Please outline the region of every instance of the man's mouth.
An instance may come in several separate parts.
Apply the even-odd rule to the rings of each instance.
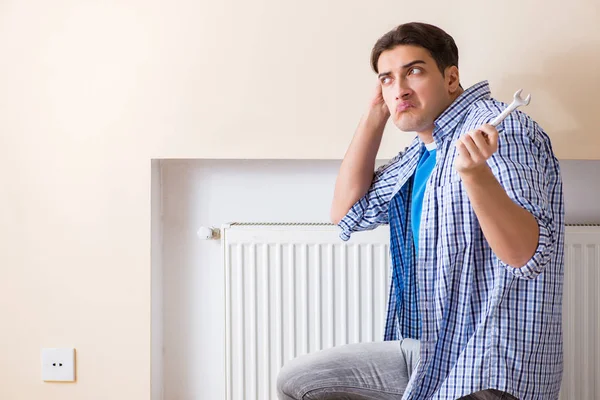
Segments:
[[[404,102],[399,103],[397,107],[397,112],[403,112],[411,108],[414,108],[414,106],[411,102],[407,101],[402,101]]]

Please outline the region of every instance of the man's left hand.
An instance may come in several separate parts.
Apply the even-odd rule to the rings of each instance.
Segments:
[[[486,166],[488,159],[498,150],[498,131],[492,125],[484,124],[479,129],[469,132],[458,139],[456,145],[459,154],[455,160],[455,169],[462,175],[477,171]]]

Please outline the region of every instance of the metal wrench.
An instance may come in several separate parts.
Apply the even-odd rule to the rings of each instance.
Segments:
[[[512,103],[499,115],[490,122],[491,125],[495,127],[499,125],[510,113],[518,108],[518,107],[529,104],[531,99],[531,93],[523,100],[520,95],[521,95],[522,89],[519,89],[514,95],[514,99]]]

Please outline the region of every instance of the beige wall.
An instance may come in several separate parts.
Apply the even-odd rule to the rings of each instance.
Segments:
[[[518,87],[534,94],[528,111],[548,129],[560,158],[600,159],[600,144],[595,113],[599,108],[600,22],[597,0],[581,0],[568,7],[556,0],[543,3],[512,0],[504,2],[463,1],[448,9],[448,2],[283,1],[279,0],[241,1],[6,1],[0,2],[0,137],[2,193],[0,197],[0,308],[2,353],[0,399],[146,399],[150,397],[150,159],[166,157],[217,158],[341,158],[374,83],[368,60],[370,48],[379,36],[400,22],[416,19],[438,24],[455,36],[461,51],[461,70],[465,86],[488,78],[496,97],[507,102]],[[43,346],[75,346],[78,351],[78,382],[74,385],[41,384],[38,351]],[[389,129],[379,157],[390,158],[412,137]]]

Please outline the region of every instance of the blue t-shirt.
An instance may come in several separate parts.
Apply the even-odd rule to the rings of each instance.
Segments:
[[[421,218],[424,194],[427,182],[435,165],[436,155],[436,148],[435,143],[426,144],[426,149],[420,159],[414,175],[412,197],[411,212],[412,228],[415,248],[418,254],[419,233]]]

